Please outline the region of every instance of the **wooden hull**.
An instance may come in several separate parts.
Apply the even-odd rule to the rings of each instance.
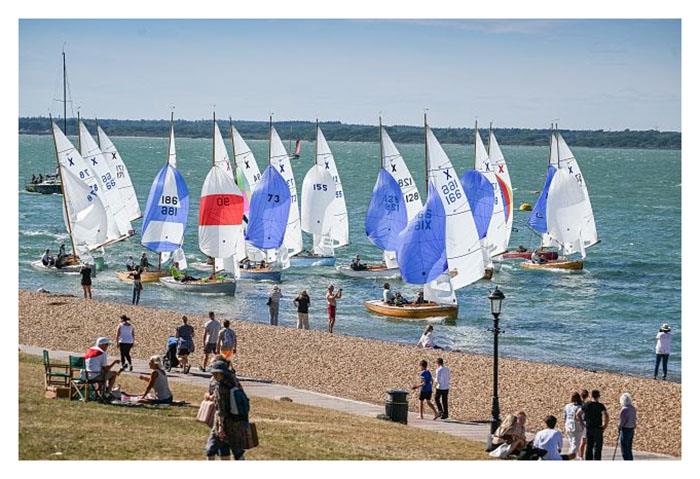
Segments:
[[[409,319],[420,319],[432,317],[441,317],[456,318],[458,313],[458,305],[442,305],[434,303],[430,303],[423,305],[412,305],[394,306],[386,304],[381,300],[369,300],[364,302],[365,307],[371,312],[386,316]]]
[[[541,264],[529,262],[524,262],[519,265],[524,269],[539,270],[563,270],[578,271],[583,269],[583,260],[577,260],[571,261],[569,260],[554,260]]]
[[[191,293],[204,294],[229,295],[235,295],[236,285],[235,280],[213,281],[197,280],[193,281],[181,282],[176,280],[171,277],[164,277],[159,280],[162,285],[170,289]]]
[[[524,259],[531,260],[532,251],[519,252],[517,251],[507,251],[497,258],[506,260],[511,259]],[[549,261],[558,259],[558,252],[554,251],[548,251],[541,254]]]
[[[163,270],[155,271],[145,271],[141,273],[141,280],[143,283],[158,282],[161,278],[166,277],[171,275],[167,270]],[[127,282],[132,282],[133,278],[128,275],[132,272],[125,271],[121,271],[116,273],[117,278],[122,281]]]
[[[322,256],[306,255],[300,254],[290,258],[290,265],[298,267],[309,266],[334,266],[336,262],[336,256]]]
[[[354,270],[349,266],[346,265],[342,266],[337,266],[336,270],[343,275],[355,278],[378,279],[391,279],[400,278],[401,274],[399,268],[388,268],[383,265],[368,265],[367,270]]]

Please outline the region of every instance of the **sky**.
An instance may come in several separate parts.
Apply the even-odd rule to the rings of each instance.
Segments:
[[[210,118],[214,107],[218,116],[244,120],[265,120],[271,112],[277,120],[337,120],[347,123],[376,124],[380,112],[386,124],[420,125],[426,107],[432,127],[463,127],[493,121],[496,127],[546,128],[553,120],[565,129],[653,129],[681,131],[681,21],[675,20],[28,20],[19,22],[19,116],[62,115],[61,51],[65,44],[71,107],[87,118],[167,119],[173,106],[177,118],[194,119]]]

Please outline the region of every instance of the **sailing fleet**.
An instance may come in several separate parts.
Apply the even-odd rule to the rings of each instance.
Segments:
[[[402,278],[406,283],[423,286],[423,301],[405,304],[389,304],[377,299],[364,302],[371,312],[399,317],[457,316],[458,306],[455,292],[482,279],[490,279],[500,262],[520,258],[523,269],[582,270],[586,250],[598,242],[595,221],[584,177],[575,158],[558,129],[552,128],[545,184],[528,220],[528,226],[541,237],[541,247],[535,251],[507,251],[513,225],[513,190],[504,156],[490,127],[486,147],[475,124],[474,165],[460,175],[424,118],[424,172],[426,180],[424,200],[409,168],[380,120],[377,176],[365,220],[366,238],[383,253],[381,264],[337,265],[338,273],[357,278]],[[188,267],[183,244],[188,221],[189,188],[178,169],[172,115],[166,159],[153,181],[144,211],[140,245],[159,255],[158,269],[145,271],[143,281],[159,281],[163,286],[188,293],[235,294],[237,280],[281,281],[283,271],[290,267],[335,266],[337,249],[350,244],[348,215],[342,183],[334,155],[317,121],[314,162],[305,175],[299,197],[291,160],[299,154],[299,144],[294,156],[288,153],[270,118],[267,165],[262,172],[250,148],[229,119],[230,138],[233,154],[230,158],[215,115],[212,128],[212,154],[210,168],[201,187],[198,223],[199,250],[209,259],[191,266],[210,275],[176,280],[163,265],[168,262],[183,271]],[[131,223],[142,216],[129,173],[115,145],[98,124],[96,143],[84,122],[78,120],[78,149],[74,146],[55,122],[51,122],[58,170],[62,182],[64,218],[73,249],[69,264],[59,271],[75,272],[81,263],[95,264],[94,254],[136,234]],[[312,236],[312,244],[304,250],[302,230]],[[43,270],[58,270],[39,261],[32,265]],[[125,281],[132,279],[128,272],[119,271],[116,276]],[[580,259],[567,258],[578,253]]]

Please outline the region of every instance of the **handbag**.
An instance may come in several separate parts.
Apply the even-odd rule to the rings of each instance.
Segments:
[[[497,458],[503,458],[507,457],[510,451],[510,445],[506,443],[503,443],[495,449],[490,452],[489,456]]]
[[[243,438],[243,449],[251,449],[258,446],[259,444],[257,430],[255,423],[247,422],[245,428],[245,432]]]
[[[196,417],[196,421],[207,424],[209,427],[213,427],[214,422],[215,410],[215,405],[213,401],[207,400],[203,400],[200,405],[200,407]]]

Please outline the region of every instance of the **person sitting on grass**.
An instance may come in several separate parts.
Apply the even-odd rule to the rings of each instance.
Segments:
[[[557,420],[555,416],[550,415],[545,418],[546,429],[537,432],[533,441],[533,448],[546,451],[541,457],[542,460],[568,460],[575,457],[575,453],[568,455],[562,455],[561,451],[563,444],[563,438],[561,432],[555,428]]]
[[[493,435],[492,444],[494,449],[504,443],[510,445],[508,455],[517,454],[526,446],[527,442],[525,431],[526,414],[521,410],[517,415],[508,414]]]
[[[95,345],[89,348],[84,355],[86,375],[88,382],[104,385],[106,388],[105,392],[110,392],[114,385],[116,378],[119,373],[111,370],[115,365],[121,362],[115,359],[111,364],[107,364],[108,358],[107,350],[110,344],[109,338],[99,337],[96,341]]]
[[[148,382],[146,389],[138,401],[139,403],[154,404],[168,404],[172,403],[173,399],[168,382],[167,375],[163,369],[160,356],[155,355],[150,357],[149,362],[149,367],[152,371],[150,376],[140,375],[138,379]],[[152,390],[154,395],[150,396],[148,394]]]
[[[428,406],[431,408],[434,414],[434,420],[441,416],[437,411],[431,400],[432,394],[432,375],[427,368],[428,364],[426,360],[421,360],[420,363],[421,373],[420,371],[421,384],[412,386],[413,390],[420,388],[419,401],[420,401],[419,410],[420,419],[423,419],[424,405],[424,401],[427,401]]]

